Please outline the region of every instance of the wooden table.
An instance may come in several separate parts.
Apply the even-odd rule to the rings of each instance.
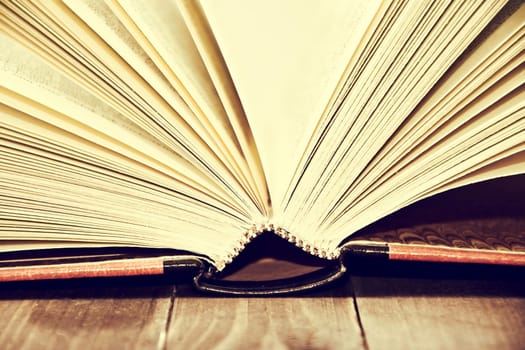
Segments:
[[[121,349],[176,349],[197,348],[240,349],[259,348],[280,349],[289,348],[338,349],[525,349],[525,269],[489,269],[488,273],[478,267],[466,271],[450,266],[434,272],[424,266],[418,269],[407,269],[384,271],[354,271],[347,280],[329,289],[291,297],[253,298],[234,298],[203,295],[194,291],[190,285],[174,285],[162,278],[92,280],[61,282],[47,282],[3,285],[0,292],[0,349]]]

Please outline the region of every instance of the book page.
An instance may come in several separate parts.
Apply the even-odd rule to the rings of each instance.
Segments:
[[[251,2],[235,0],[220,1],[200,1],[231,74],[254,135],[266,175],[275,213],[280,211],[279,206],[302,152],[349,60],[379,6],[381,1],[350,1],[346,0],[319,2],[307,7],[302,0]]]
[[[433,147],[429,154],[422,154],[419,159],[400,171],[395,178],[367,194],[365,198],[348,208],[344,215],[340,216],[331,228],[336,232],[352,226],[351,231],[361,228],[372,221],[371,216],[376,215],[382,217],[391,213],[418,200],[422,199],[442,188],[446,189],[453,181],[506,158],[524,151],[525,119],[523,115],[525,90],[519,88],[496,103],[478,118],[473,118],[471,123],[462,126],[453,134],[444,139]],[[512,175],[516,166],[501,168],[499,176]],[[475,178],[484,179],[479,173]],[[523,169],[523,164],[518,163],[517,166]]]
[[[394,187],[416,176],[411,174],[400,180],[400,174],[407,173],[420,174],[423,170],[416,165],[423,163],[431,163],[457,138],[460,130],[478,127],[483,130],[486,126],[476,126],[484,120],[491,122],[502,121],[507,114],[495,113],[491,110],[500,100],[517,93],[524,78],[522,67],[524,43],[523,38],[525,26],[523,19],[525,9],[523,5],[496,30],[484,38],[478,46],[471,49],[436,86],[428,97],[418,107],[404,124],[379,153],[360,176],[360,181],[354,186],[342,202],[341,209],[360,199],[365,199],[379,187],[384,186]],[[485,177],[480,173],[469,180],[467,174],[487,164],[491,164],[498,159],[487,158],[487,163],[481,163],[475,168],[460,171],[454,178],[465,176],[467,182],[489,178],[489,173]],[[489,172],[496,177],[514,174],[518,166],[514,166],[511,172],[504,170],[498,175],[496,170]],[[429,194],[423,190],[429,183],[420,183],[419,188],[412,188],[415,192],[422,191],[421,198]],[[453,159],[457,154],[457,150],[447,154],[445,158]],[[514,118],[513,122],[519,130],[518,114]],[[507,151],[501,143],[499,151]],[[465,149],[469,147],[466,142],[462,144]],[[471,137],[476,137],[475,132],[471,131]],[[432,193],[441,192],[433,188]],[[511,105],[515,110],[519,105]],[[517,104],[520,98],[514,98]],[[408,194],[404,191],[403,198]],[[500,157],[506,156],[501,152]],[[510,155],[518,150],[513,150]]]
[[[218,145],[203,139],[178,114],[153,88],[108,45],[78,17],[62,3],[47,3],[40,7],[29,3],[24,5],[28,7],[27,11],[35,13],[35,17],[43,19],[30,23],[40,30],[35,30],[25,22],[7,12],[9,24],[9,35],[22,42],[54,65],[59,72],[64,73],[83,88],[91,92],[106,103],[142,128],[161,143],[178,153],[201,169],[215,183],[224,190],[233,192],[233,197],[237,197],[244,207],[249,207],[254,218],[260,217],[262,207],[244,167],[237,166],[230,156],[234,150],[239,156],[239,149],[235,147],[225,147],[218,138],[212,137],[211,140],[219,140]],[[16,11],[16,6],[12,5],[11,11]],[[21,31],[17,31],[18,26],[23,27]],[[75,50],[69,50],[72,45]],[[45,17],[44,13],[52,18]]]
[[[207,69],[211,79],[225,109],[242,151],[245,156],[248,167],[253,177],[262,201],[266,205],[264,214],[267,218],[272,216],[271,209],[271,205],[266,180],[255,141],[244,110],[226,63],[217,43],[199,2],[191,0],[179,0],[177,4],[179,8],[196,46]]]
[[[266,203],[258,192],[261,192],[251,174],[246,158],[251,155],[244,153],[211,78],[197,48],[176,4],[160,0],[150,1],[136,1],[120,0],[107,2],[114,13],[119,19],[134,36],[143,49],[166,77],[191,109],[202,125],[197,128],[205,137],[206,143],[218,154],[220,161],[225,163],[231,173],[256,204],[260,211],[264,211]]]
[[[4,250],[16,249],[21,241],[43,240],[57,242],[56,247],[93,245],[112,246],[170,247],[205,254],[215,261],[223,260],[238,246],[238,240],[250,227],[260,211],[235,181],[231,169],[226,168],[195,131],[188,127],[149,84],[95,33],[61,3],[52,2],[41,6],[31,3],[2,5],[0,44],[0,162],[0,206],[5,213],[0,223],[0,238]],[[135,59],[140,52],[132,52],[129,41],[119,43],[119,48]],[[165,86],[158,75],[152,79],[154,85]],[[152,65],[142,65],[143,73],[152,73]]]
[[[432,94],[413,112],[411,116],[367,167],[363,173],[356,189],[369,187],[373,183],[377,183],[379,177],[383,177],[389,168],[394,171],[392,164],[398,168],[407,163],[407,157],[423,138],[427,137],[456,112],[464,108],[483,92],[522,63],[524,46],[522,38],[525,32],[525,23],[522,19],[525,13],[525,7],[523,7],[512,16],[467,55],[463,60],[457,63],[452,71],[447,72],[446,78],[436,85]]]
[[[19,132],[7,130],[1,127],[0,157],[2,164],[0,171],[0,203],[3,213],[0,223],[0,237],[3,251],[16,250],[22,242],[37,240],[55,242],[54,248],[64,247],[63,242],[70,242],[70,246],[82,247],[86,245],[112,246],[167,247],[200,252],[218,260],[230,249],[231,243],[242,229],[243,224],[239,220],[188,196],[179,195],[176,191],[93,165],[78,157],[78,153],[49,151],[39,147],[39,138]],[[54,128],[48,128],[48,134],[55,132]]]
[[[480,169],[470,173],[459,179],[453,181],[438,189],[433,193],[438,193],[462,186],[468,185],[474,183],[497,178],[502,177],[523,174],[525,167],[525,149],[519,152],[503,159],[490,164]],[[525,146],[521,144],[521,148],[525,148]]]
[[[8,37],[0,34],[0,77],[4,83],[5,90],[0,94],[0,102],[7,103],[27,112],[33,113],[43,120],[73,131],[92,140],[98,139],[94,130],[106,135],[107,139],[99,138],[102,145],[112,147],[115,151],[119,149],[117,141],[109,142],[107,140],[126,140],[131,147],[124,151],[125,155],[140,162],[145,166],[151,166],[160,171],[180,179],[193,178],[211,190],[215,185],[194,166],[161,143],[153,136],[125,117],[70,80],[60,74],[49,65],[34,56],[27,50],[11,41]],[[17,99],[16,94],[24,97]],[[45,110],[38,113],[38,109]]]
[[[449,6],[441,2],[407,2],[386,29],[383,38],[376,43],[367,60],[357,70],[353,84],[348,87],[347,94],[333,117],[333,122],[324,130],[318,146],[302,176],[286,210],[286,221],[282,226],[294,232],[309,232],[313,236],[318,232],[328,233],[328,227],[341,212],[345,211],[347,227],[343,225],[333,229],[343,235],[354,230],[358,221],[351,208],[363,205],[362,200],[369,200],[364,192],[354,193],[348,198],[353,185],[366,167],[409,117],[411,112],[462,52],[497,12],[504,3],[475,5],[468,3],[453,3]],[[372,221],[380,217],[380,212],[392,204],[383,196],[386,192],[381,192],[369,202],[378,202],[376,207],[367,210],[367,219]]]
[[[210,144],[213,139],[204,126],[178,93],[172,83],[162,73],[147,54],[141,47],[137,38],[132,35],[119,20],[105,3],[97,0],[83,1],[78,1],[66,0],[65,4],[78,16],[94,31],[98,34],[101,40],[103,40],[133,69],[179,114],[204,141]],[[167,115],[164,117],[173,123],[177,122],[176,118]],[[99,55],[101,51],[97,50]]]

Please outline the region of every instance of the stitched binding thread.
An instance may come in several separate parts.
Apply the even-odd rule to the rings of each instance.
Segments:
[[[302,239],[299,239],[288,231],[280,227],[275,227],[272,223],[264,224],[258,226],[254,225],[243,233],[242,237],[227,255],[225,259],[217,262],[216,268],[220,273],[228,264],[232,263],[233,259],[239,255],[251,241],[264,232],[272,232],[283,239],[293,244],[297,247],[310,254],[328,260],[334,260],[339,258],[340,252],[339,248],[332,250],[318,248],[310,242]]]

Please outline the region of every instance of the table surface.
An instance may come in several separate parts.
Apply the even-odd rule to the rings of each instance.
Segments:
[[[263,298],[238,298],[210,296],[198,293],[188,284],[172,284],[164,279],[118,279],[28,283],[4,285],[0,290],[0,344],[2,349],[110,349],[117,348],[158,349],[207,348],[228,349],[264,348],[277,349],[293,348],[332,349],[525,349],[525,269],[486,272],[479,268],[456,272],[456,268],[448,266],[439,273],[420,268],[418,272],[353,272],[342,282],[327,289],[294,296]]]

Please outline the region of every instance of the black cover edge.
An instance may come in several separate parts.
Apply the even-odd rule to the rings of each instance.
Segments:
[[[229,281],[216,278],[212,273],[204,272],[194,278],[194,286],[199,290],[208,293],[227,295],[246,296],[271,296],[296,293],[318,288],[329,284],[341,278],[346,272],[346,267],[339,260],[339,263],[328,266],[307,274],[289,278],[264,281]]]
[[[389,247],[387,243],[381,243],[373,242],[369,243],[353,242],[350,241],[341,247],[341,256],[345,262],[349,258],[364,258],[368,259],[370,258],[385,261],[389,259]]]
[[[349,261],[355,258],[361,258],[372,259],[377,262],[389,260],[389,248],[387,244],[371,242],[371,243],[350,242],[341,247],[341,254],[339,260],[328,266],[307,274],[289,278],[264,281],[235,281],[221,280],[212,269],[207,270],[203,269],[200,274],[194,278],[194,286],[199,290],[207,293],[240,296],[271,296],[289,294],[301,292],[319,288],[330,284],[340,279],[346,274]]]
[[[168,259],[163,262],[164,273],[167,274],[183,272],[188,272],[195,271],[195,276],[202,274],[205,269],[206,269],[207,263],[203,260],[197,257],[183,257],[179,258],[175,257]]]

